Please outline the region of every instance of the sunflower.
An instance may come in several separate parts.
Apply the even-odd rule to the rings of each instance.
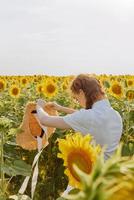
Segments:
[[[45,81],[43,88],[43,92],[46,97],[50,98],[54,97],[57,93],[58,89],[57,90],[57,85],[53,80],[49,79]]]
[[[134,84],[134,80],[133,79],[129,79],[125,82],[127,82],[127,87],[132,87]]]
[[[37,93],[40,94],[43,92],[43,85],[41,84],[37,84],[36,89]]]
[[[123,87],[119,82],[115,81],[111,84],[110,90],[109,88],[109,93],[115,97],[117,98],[121,98],[123,95]]]
[[[4,90],[6,86],[6,82],[2,79],[0,79],[0,92]]]
[[[62,87],[63,92],[64,90],[68,89],[68,84],[65,82],[63,82]]]
[[[69,79],[64,79],[61,85],[61,89],[64,91],[68,89],[69,87]]]
[[[66,168],[64,173],[68,176],[69,180],[69,185],[70,185],[77,188],[81,188],[81,185],[79,177],[75,171],[73,165],[74,167],[74,164],[78,166],[80,169],[88,174],[90,174],[92,170],[94,164],[96,160],[97,156],[100,152],[101,151],[100,146],[96,146],[96,147],[90,144],[92,138],[89,134],[85,136],[82,136],[79,132],[72,135],[67,135],[65,139],[58,139],[58,141],[59,149],[61,153],[58,153],[58,157],[63,159],[64,161],[64,165]]]
[[[134,100],[134,90],[128,90],[126,93],[126,97],[129,101]]]
[[[10,93],[10,97],[11,96],[14,98],[18,98],[20,94],[20,88],[16,85],[12,85],[9,92]]]
[[[23,87],[27,85],[28,81],[27,77],[21,77],[21,81],[20,79],[21,84]]]
[[[122,154],[122,145],[120,144],[117,150],[108,160],[104,161],[104,154],[99,155],[97,161],[94,165],[94,167],[90,175],[83,173],[83,171],[79,169],[79,168],[75,166],[75,169],[79,175],[80,178],[83,186],[79,192],[79,190],[74,193],[76,194],[72,194],[68,195],[66,199],[71,200],[75,199],[76,200],[81,200],[79,199],[88,200],[114,200],[133,200],[134,188],[134,157],[123,157]]]

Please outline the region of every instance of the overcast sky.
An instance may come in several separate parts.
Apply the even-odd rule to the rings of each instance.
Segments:
[[[61,75],[65,75],[83,73],[97,73],[128,74],[134,74],[134,0],[0,0],[0,75],[27,74],[38,74]]]

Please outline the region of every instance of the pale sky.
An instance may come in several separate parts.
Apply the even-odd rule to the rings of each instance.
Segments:
[[[0,0],[0,75],[38,74],[59,75],[65,75],[83,73],[134,74],[134,0]]]

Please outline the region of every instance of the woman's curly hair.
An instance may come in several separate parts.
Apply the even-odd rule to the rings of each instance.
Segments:
[[[91,109],[93,104],[94,104],[100,95],[105,95],[105,94],[100,83],[96,78],[92,77],[88,76],[90,75],[81,74],[79,75],[72,81],[71,86],[70,88],[73,93],[75,94],[79,94],[81,88],[81,91],[82,89],[84,93],[86,98],[86,109]]]

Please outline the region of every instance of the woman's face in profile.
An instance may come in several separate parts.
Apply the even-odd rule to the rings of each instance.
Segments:
[[[86,101],[85,92],[84,94],[83,90],[80,89],[79,93],[77,94],[78,93],[73,94],[73,98],[79,103],[81,107],[86,108]]]

